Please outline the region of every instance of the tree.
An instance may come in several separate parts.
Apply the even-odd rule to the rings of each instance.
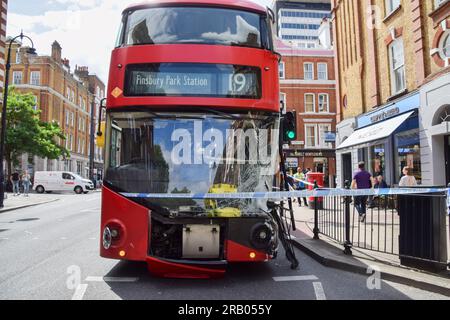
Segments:
[[[35,97],[31,94],[17,94],[13,88],[9,93],[8,97],[6,135],[5,152],[5,159],[7,163],[8,174],[12,174],[12,165],[17,166],[19,163],[19,157],[26,153],[31,157],[36,156],[53,160],[61,157],[66,158],[71,156],[67,149],[60,145],[57,141],[65,140],[65,136],[59,126],[56,122],[48,123],[40,121],[40,111],[34,110],[35,102]]]

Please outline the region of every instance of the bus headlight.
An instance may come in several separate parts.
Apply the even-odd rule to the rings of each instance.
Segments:
[[[110,248],[112,244],[112,235],[111,231],[109,227],[105,227],[104,231],[103,229],[102,243],[105,250],[111,249]]]

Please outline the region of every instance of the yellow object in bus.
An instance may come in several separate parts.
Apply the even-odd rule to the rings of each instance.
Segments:
[[[105,139],[106,131],[105,133],[106,126],[106,122],[101,122],[100,125],[100,132],[97,133],[96,139],[96,143],[97,147],[104,148],[105,146]],[[101,134],[101,135],[98,134],[102,133]]]
[[[217,200],[207,199],[205,202],[205,206],[210,210],[210,217],[227,218],[236,218],[241,217],[241,212],[238,208],[228,207],[219,208]],[[208,193],[215,194],[237,193],[237,187],[232,185],[226,184],[217,184],[219,185],[213,185],[210,189]]]

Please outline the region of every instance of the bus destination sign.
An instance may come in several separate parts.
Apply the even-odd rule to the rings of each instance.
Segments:
[[[186,64],[168,63],[166,64],[134,65],[127,67],[125,96],[187,96],[210,97],[239,98],[257,99],[261,98],[261,87],[260,72],[258,68],[228,65],[198,64]]]

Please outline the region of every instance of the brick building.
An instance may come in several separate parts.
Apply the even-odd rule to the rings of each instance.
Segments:
[[[30,159],[25,154],[22,159],[22,169],[27,169],[32,172],[39,171],[56,171],[61,170],[75,172],[85,177],[89,176],[89,155],[91,108],[92,103],[96,98],[95,94],[89,91],[89,77],[83,78],[71,72],[70,61],[62,58],[62,48],[56,40],[52,45],[50,56],[29,55],[19,43],[14,44],[11,57],[10,85],[15,87],[18,92],[31,93],[36,97],[36,108],[41,110],[41,120],[47,122],[56,121],[63,130],[66,137],[65,146],[70,152],[70,159],[62,160]]]
[[[319,49],[307,50],[296,47],[281,41],[276,42],[277,51],[283,56],[280,66],[280,86],[281,98],[287,111],[295,111],[297,116],[297,140],[291,144],[289,149],[285,151],[289,168],[300,167],[304,169],[309,168],[316,172],[324,172],[326,181],[334,181],[335,171],[335,151],[333,142],[326,142],[333,140],[333,136],[336,130],[336,100],[335,83],[334,54],[332,50]]]
[[[2,0],[1,3],[0,13],[1,11],[0,20],[0,107],[3,103],[3,95],[5,75],[6,42],[6,37],[7,15],[7,10],[8,4],[7,0]]]
[[[105,95],[105,85],[101,79],[97,75],[89,73],[89,68],[85,66],[80,67],[76,67],[75,71],[75,75],[79,77],[84,83],[88,84],[89,92],[94,96],[92,101],[94,108],[94,135],[97,131],[98,125],[98,118],[101,102]],[[103,177],[104,164],[103,153],[103,149],[96,145],[96,141],[94,138],[94,174],[97,174],[101,177]]]
[[[369,170],[374,174],[382,174],[390,185],[398,184],[403,166],[411,166],[417,179],[425,185],[450,183],[449,160],[449,123],[450,119],[449,99],[450,86],[449,67],[450,2],[446,0],[421,1],[417,0],[332,0],[332,27],[338,77],[337,89],[338,113],[337,140],[337,172],[338,184],[342,187],[344,180],[350,180],[358,162],[362,160],[367,162]],[[441,173],[447,171],[447,177]]]

